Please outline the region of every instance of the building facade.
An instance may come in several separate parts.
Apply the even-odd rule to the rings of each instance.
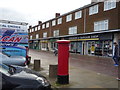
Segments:
[[[108,56],[112,56],[113,50],[113,42],[117,42],[119,45],[120,47],[120,2],[115,2],[115,0],[108,0],[110,1],[98,2],[94,2],[90,4],[80,8],[64,14],[62,15],[61,15],[58,13],[56,13],[55,18],[52,19],[42,23],[40,20],[38,23],[38,25],[34,26],[30,26],[28,30],[29,32],[29,44],[30,48],[34,49],[47,50],[53,51],[57,46],[56,41],[59,40],[66,39],[64,40],[69,40],[71,41],[70,46],[70,52],[73,53],[78,53],[82,55],[93,55]]]

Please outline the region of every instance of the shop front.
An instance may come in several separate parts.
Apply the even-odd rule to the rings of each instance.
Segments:
[[[33,43],[33,49],[34,49],[38,50],[39,48],[39,40],[34,40]]]
[[[60,39],[51,39],[49,40],[50,48],[49,46],[50,50],[50,51],[54,51],[55,48],[58,48],[58,46],[56,42],[56,41]]]
[[[78,53],[82,55],[90,55],[105,56],[112,56],[113,40],[113,34],[111,33],[102,33],[100,34],[96,34],[86,35],[82,35],[74,37],[69,37],[68,39],[71,41],[70,46],[70,52],[74,53]]]
[[[33,40],[29,40],[29,48],[32,49],[33,49]]]
[[[48,51],[49,49],[48,44],[48,40],[41,40],[40,42],[41,46],[41,50]]]
[[[113,41],[113,34],[111,33],[105,33],[101,34],[98,34],[98,36],[99,40],[91,41],[87,41],[88,47],[88,55],[92,55],[103,56],[112,56]]]

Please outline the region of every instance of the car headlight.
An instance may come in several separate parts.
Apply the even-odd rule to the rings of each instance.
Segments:
[[[44,86],[48,86],[49,84],[49,83],[46,79],[42,77],[38,77],[36,80],[42,84]]]

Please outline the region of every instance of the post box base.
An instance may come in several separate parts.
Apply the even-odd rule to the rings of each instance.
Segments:
[[[57,83],[60,84],[69,84],[69,75],[57,75]]]

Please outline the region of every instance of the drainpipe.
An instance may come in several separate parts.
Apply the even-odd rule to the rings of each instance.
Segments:
[[[84,9],[84,34],[86,31],[86,9]]]
[[[84,34],[86,31],[86,9],[84,9]],[[85,55],[85,49],[84,46],[85,48],[85,43],[84,42],[86,41],[83,41],[83,46],[84,44],[83,49],[83,55]]]

